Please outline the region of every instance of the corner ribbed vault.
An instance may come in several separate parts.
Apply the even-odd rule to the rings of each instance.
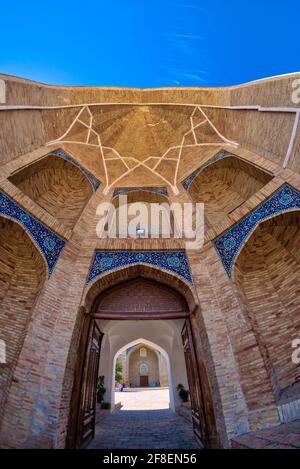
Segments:
[[[201,202],[205,204],[205,219],[207,228],[215,228],[222,225],[231,213],[265,185],[272,179],[271,175],[256,167],[236,157],[232,156],[220,160],[204,169],[196,178],[191,185],[189,191],[193,201],[197,202]]]
[[[93,193],[93,190],[90,183],[79,169],[67,161],[53,155],[49,155],[12,175],[9,180],[35,202],[58,220],[62,222],[67,228],[72,228],[80,215],[87,202]]]

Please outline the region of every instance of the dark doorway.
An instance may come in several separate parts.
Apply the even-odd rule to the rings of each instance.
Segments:
[[[95,428],[97,384],[101,345],[103,335],[92,316],[86,316],[83,326],[83,333],[81,339],[81,343],[79,347],[80,354],[79,358],[81,358],[75,377],[72,400],[74,400],[74,415],[70,414],[69,433],[67,441],[67,447],[76,448],[85,448],[94,437]]]
[[[182,336],[188,381],[189,385],[191,405],[193,427],[195,435],[200,445],[207,448],[214,447],[219,447],[212,401],[209,383],[205,366],[199,344],[197,348],[197,354],[195,348],[195,341],[190,319],[186,319],[182,331]]]
[[[206,369],[204,354],[201,347],[200,334],[190,315],[186,301],[176,290],[152,280],[138,278],[120,284],[106,290],[96,298],[91,308],[90,314],[84,313],[80,328],[81,332],[80,344],[77,350],[77,361],[71,406],[67,443],[67,447],[76,448],[86,447],[95,436],[96,404],[96,395],[99,363],[102,339],[103,335],[96,323],[97,320],[145,320],[145,327],[148,320],[167,319],[184,319],[184,325],[182,331],[182,337],[190,395],[194,433],[200,445],[206,447],[218,447],[218,443],[212,397]],[[149,387],[149,379],[147,375],[141,374],[140,379],[140,387]],[[144,298],[148,298],[146,305]]]
[[[140,386],[143,387],[148,387],[148,376],[140,376]]]

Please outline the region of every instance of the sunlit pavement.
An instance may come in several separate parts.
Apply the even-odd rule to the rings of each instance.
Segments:
[[[115,394],[115,402],[120,410],[150,410],[169,409],[169,389],[164,389],[142,390],[138,389],[125,390],[122,392],[117,391]]]

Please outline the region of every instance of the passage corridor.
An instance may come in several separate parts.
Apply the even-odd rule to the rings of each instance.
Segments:
[[[197,449],[198,446],[193,433],[192,424],[182,417],[166,408],[165,403],[166,401],[165,396],[166,392],[158,391],[141,391],[137,392],[131,392],[117,393],[116,402],[122,402],[122,407],[112,413],[106,411],[102,412],[97,421],[95,439],[90,443],[89,448],[106,449],[121,448],[138,448],[153,449],[157,448],[186,449]],[[138,410],[142,408],[143,399],[145,405],[148,410]],[[157,409],[161,403],[164,408]],[[151,405],[151,392],[153,394]],[[120,397],[120,393],[125,395]]]
[[[118,448],[122,449],[127,448],[168,448],[177,449],[181,448],[188,449],[198,448],[191,426],[184,418],[168,410],[151,411],[127,411],[117,410],[115,412],[101,416],[101,422],[96,425],[96,433],[95,438],[88,447],[90,448],[107,449]]]

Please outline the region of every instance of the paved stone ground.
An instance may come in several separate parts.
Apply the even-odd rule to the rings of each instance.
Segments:
[[[232,440],[232,446],[235,448],[246,448],[269,449],[291,449],[300,448],[300,420],[295,420],[295,421],[275,427],[269,429],[252,432],[249,433],[236,438]]]
[[[96,425],[96,431],[95,438],[87,448],[106,449],[120,448],[118,449],[130,448],[153,449],[157,448],[186,449],[194,449],[199,448],[194,437],[192,428],[185,419],[169,410],[156,410],[140,411],[118,410],[111,413],[107,413],[102,417],[101,422]]]
[[[124,405],[120,410],[116,410],[112,413],[103,410],[97,419],[95,438],[88,447],[92,449],[119,449],[130,448],[153,449],[157,448],[166,449],[197,449],[198,446],[194,436],[191,424],[182,417],[168,409],[163,407],[158,410],[161,405],[168,406],[168,390],[147,390],[145,391],[116,393],[116,403],[121,401]],[[141,408],[143,404],[151,409],[145,410],[136,410]]]

